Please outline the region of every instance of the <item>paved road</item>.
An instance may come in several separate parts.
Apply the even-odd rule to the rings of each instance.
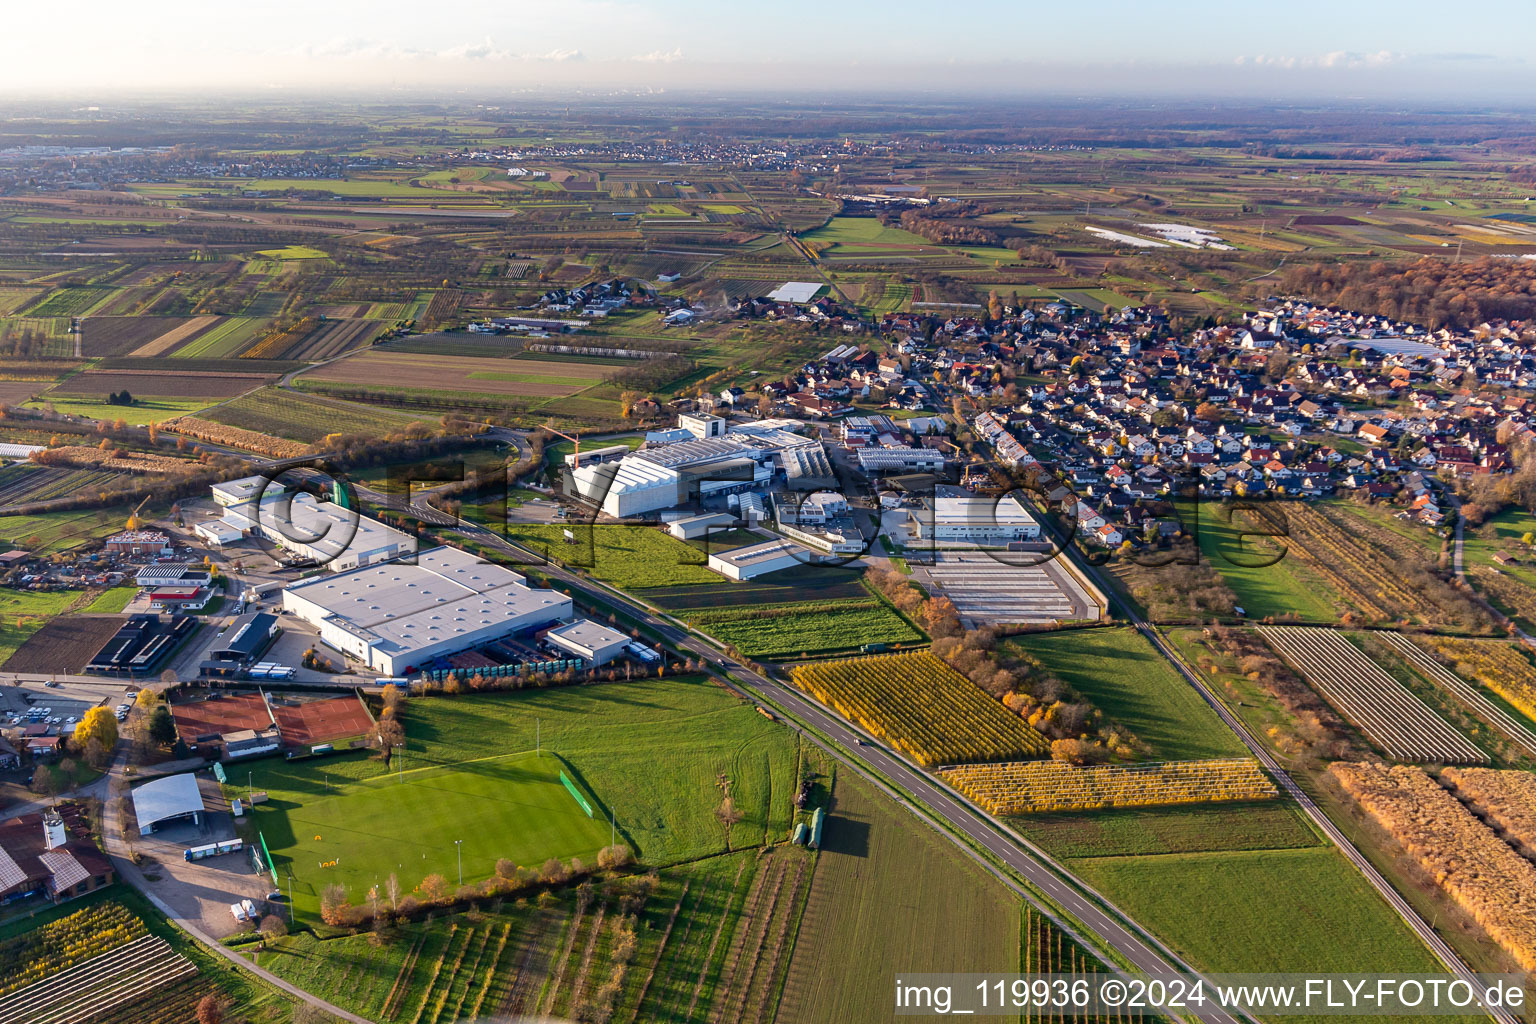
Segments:
[[[1036,848],[1027,847],[983,814],[896,754],[870,742],[841,717],[789,687],[761,675],[619,592],[598,585],[524,550],[476,524],[461,521],[457,528],[524,564],[539,563],[547,574],[575,592],[609,605],[619,605],[668,643],[727,673],[749,693],[765,699],[837,742],[844,750],[817,744],[864,774],[880,773],[917,798],[920,809],[942,820],[950,829],[961,832],[1047,895],[1139,971],[1149,973],[1194,972],[1148,932]],[[413,498],[412,511],[431,521],[453,520],[425,503],[426,494]],[[1215,1009],[1201,1014],[1199,1019],[1219,1024],[1236,1024],[1236,1017]],[[1051,908],[1038,904],[1029,893],[1021,893],[1047,915],[1055,916]],[[968,849],[952,831],[940,831],[963,849]]]

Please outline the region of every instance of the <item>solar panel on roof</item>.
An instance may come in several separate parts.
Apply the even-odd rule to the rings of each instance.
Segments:
[[[0,847],[0,892],[8,891],[13,888],[26,882],[27,877],[8,852]]]

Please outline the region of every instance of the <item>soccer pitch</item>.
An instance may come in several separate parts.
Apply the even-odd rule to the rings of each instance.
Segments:
[[[257,762],[249,766],[254,788],[268,792],[268,801],[253,808],[252,824],[264,837],[286,894],[291,871],[295,915],[318,922],[320,892],[333,883],[345,884],[350,900],[360,903],[375,884],[382,895],[389,874],[397,874],[402,895],[412,893],[426,876],[440,873],[452,888],[458,885],[460,852],[465,884],[491,877],[499,857],[524,866],[538,866],[551,857],[568,862],[573,856],[593,864],[599,850],[609,844],[610,829],[597,798],[578,784],[597,815],[591,819],[559,781],[563,761],[547,752],[538,757],[532,751],[357,779],[349,776],[368,763],[358,758],[291,762]],[[239,769],[231,773],[230,797],[243,796]]]

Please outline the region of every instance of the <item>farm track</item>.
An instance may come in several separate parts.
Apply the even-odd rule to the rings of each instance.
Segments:
[[[1388,754],[1401,760],[1461,764],[1489,764],[1489,758],[1420,699],[1387,674],[1336,631],[1298,627],[1265,627],[1260,627],[1260,633],[1292,665],[1323,692],[1328,701]]]
[[[1408,661],[1450,692],[1486,722],[1502,733],[1530,754],[1536,755],[1536,735],[1529,728],[1489,700],[1472,685],[1444,667],[1429,654],[1401,634],[1393,632],[1375,633],[1400,652]]]

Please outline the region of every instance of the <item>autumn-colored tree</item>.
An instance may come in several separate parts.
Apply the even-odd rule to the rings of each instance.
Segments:
[[[196,1017],[198,1024],[222,1024],[225,1018],[226,1004],[223,997],[217,993],[209,993],[200,1000],[196,1007]]]
[[[87,744],[94,738],[104,750],[110,750],[116,745],[118,738],[117,721],[112,711],[102,705],[88,708],[75,729],[74,742],[80,750],[84,750]]]
[[[346,886],[338,883],[334,883],[322,889],[321,900],[321,914],[323,922],[333,925],[340,924],[348,902]]]
[[[443,900],[448,896],[451,890],[446,878],[442,874],[434,873],[425,877],[420,884],[419,889],[423,897],[432,901]]]

